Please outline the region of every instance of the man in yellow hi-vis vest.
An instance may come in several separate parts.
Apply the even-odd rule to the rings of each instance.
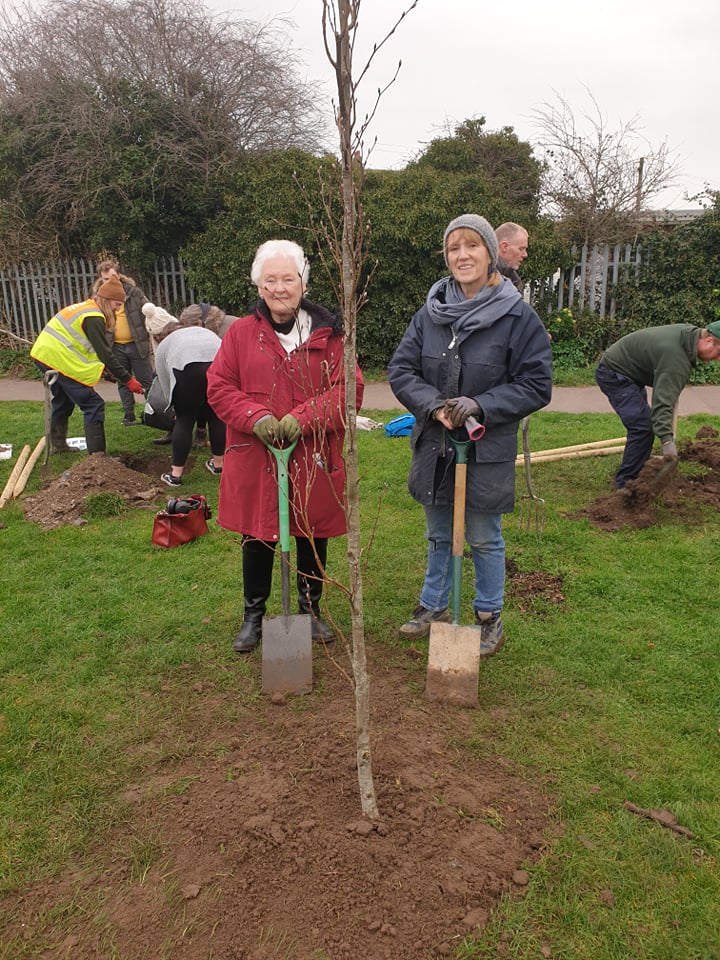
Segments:
[[[48,321],[33,345],[30,354],[42,371],[55,370],[59,375],[51,386],[52,398],[50,431],[51,449],[53,453],[67,451],[68,421],[76,405],[82,410],[84,417],[84,431],[89,453],[105,452],[105,401],[93,388],[100,379],[105,367],[122,383],[135,393],[143,394],[143,387],[122,365],[113,355],[108,340],[108,332],[113,330],[116,310],[124,304],[125,293],[121,283],[114,278],[102,284],[94,295],[84,302],[64,307]]]

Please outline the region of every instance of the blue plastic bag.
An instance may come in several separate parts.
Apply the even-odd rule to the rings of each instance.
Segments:
[[[411,413],[406,413],[400,415],[389,422],[385,427],[385,435],[388,437],[398,437],[409,436],[417,419]]]

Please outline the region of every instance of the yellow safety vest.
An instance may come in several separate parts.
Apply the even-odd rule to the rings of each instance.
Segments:
[[[30,356],[72,379],[89,386],[94,386],[100,379],[105,365],[98,357],[92,345],[83,332],[82,323],[89,316],[100,316],[104,319],[104,315],[94,300],[90,299],[81,303],[71,305],[63,308],[54,315],[41,332],[32,347]]]

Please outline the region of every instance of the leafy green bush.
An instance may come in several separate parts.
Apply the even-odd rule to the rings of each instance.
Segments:
[[[558,369],[583,368],[594,364],[607,346],[627,331],[613,318],[596,316],[588,311],[582,311],[575,313],[567,307],[551,315],[546,321],[546,327],[552,338],[553,363]]]
[[[524,223],[531,233],[531,254],[522,271],[527,279],[546,276],[556,268],[558,251],[551,222],[537,217],[531,208],[511,207],[503,196],[494,195],[480,171],[439,171],[430,164],[411,164],[401,171],[365,171],[360,211],[365,229],[365,266],[359,282],[361,290],[368,279],[368,299],[358,316],[357,339],[358,354],[362,367],[385,368],[414,313],[421,307],[432,284],[447,272],[441,249],[443,232],[449,221],[465,210],[481,211],[492,224],[510,220]],[[312,266],[308,297],[331,308],[339,302],[338,275],[327,237],[335,235],[342,211],[337,191],[340,178],[337,160],[329,155],[319,158],[295,149],[248,158],[226,199],[226,210],[183,250],[191,283],[202,299],[219,303],[229,312],[246,312],[258,297],[249,279],[250,266],[257,246],[274,235],[296,240],[305,249]]]
[[[703,325],[717,317],[717,296],[715,291],[720,273],[720,192],[709,193],[710,205],[704,214],[690,223],[672,228],[669,233],[662,229],[655,230],[642,240],[643,259],[638,276],[628,276],[617,285],[616,296],[618,313],[629,324],[635,324],[635,328],[682,322],[688,322]]]
[[[30,357],[28,349],[19,349],[15,347],[0,347],[0,375],[25,378],[30,379],[40,379],[40,372]]]

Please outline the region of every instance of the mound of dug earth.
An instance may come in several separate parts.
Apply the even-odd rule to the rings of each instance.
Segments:
[[[675,517],[683,522],[692,522],[698,518],[698,506],[720,509],[720,444],[717,431],[706,425],[698,431],[694,440],[686,441],[679,446],[677,463],[665,457],[652,457],[635,480],[628,482],[624,488],[598,498],[590,506],[571,515],[572,518],[586,518],[596,526],[607,531],[615,531],[625,527],[640,529],[657,524],[663,516]]]
[[[152,508],[156,499],[162,491],[160,482],[143,473],[127,467],[117,460],[99,452],[83,458],[36,494],[24,499],[24,510],[26,519],[36,522],[47,528],[83,523],[87,496],[110,493],[123,498],[130,506]]]

